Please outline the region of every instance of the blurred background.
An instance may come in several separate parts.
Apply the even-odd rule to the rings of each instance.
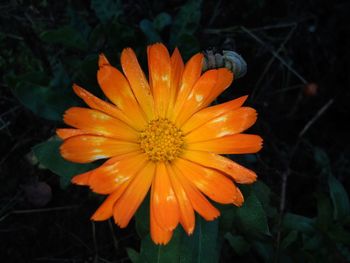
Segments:
[[[250,131],[264,137],[264,149],[256,155],[231,156],[235,160],[257,172],[259,181],[253,185],[241,188],[245,194],[246,202],[242,208],[222,207],[222,213],[215,236],[210,238],[218,262],[350,262],[350,209],[348,191],[350,184],[350,142],[349,138],[350,64],[350,1],[312,0],[254,0],[242,1],[146,0],[32,1],[10,0],[0,2],[0,209],[0,257],[2,262],[152,262],[147,241],[147,218],[144,205],[127,229],[120,229],[111,221],[93,223],[88,219],[103,199],[83,187],[73,186],[69,183],[71,176],[92,167],[65,162],[58,154],[59,141],[54,137],[56,127],[64,127],[61,114],[70,106],[83,104],[73,94],[71,87],[75,82],[102,98],[96,79],[98,53],[103,52],[114,66],[119,67],[120,52],[125,47],[132,47],[138,55],[142,65],[146,70],[146,47],[148,43],[163,42],[172,50],[177,46],[186,61],[194,53],[209,50],[219,53],[223,50],[234,50],[244,57],[248,65],[248,73],[234,83],[216,102],[222,102],[249,94],[246,104],[257,109],[259,115],[258,122]],[[165,251],[165,257],[173,254],[179,247],[174,241]],[[167,262],[179,262],[173,255]]]

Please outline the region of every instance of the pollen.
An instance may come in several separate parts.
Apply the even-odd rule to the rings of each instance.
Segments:
[[[181,130],[175,126],[172,122],[164,118],[160,118],[150,121],[144,130],[140,132],[139,141],[141,150],[148,155],[149,160],[156,162],[163,162],[167,161],[170,162],[180,155],[183,149],[184,143],[183,134]]]

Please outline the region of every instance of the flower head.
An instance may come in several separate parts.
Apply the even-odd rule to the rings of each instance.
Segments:
[[[229,87],[233,80],[233,73],[225,68],[209,70],[202,74],[202,65],[203,55],[199,53],[193,56],[185,65],[177,48],[170,57],[165,45],[155,44],[147,48],[149,77],[147,80],[132,49],[128,48],[124,49],[121,55],[122,72],[110,65],[105,56],[100,56],[97,77],[99,85],[110,102],[99,99],[81,87],[73,85],[74,92],[91,108],[73,107],[67,110],[64,116],[64,122],[73,128],[57,129],[57,135],[64,140],[60,151],[64,158],[73,162],[86,163],[101,159],[107,159],[100,167],[73,177],[72,182],[79,185],[88,185],[94,192],[108,196],[92,217],[94,221],[105,220],[113,216],[115,223],[122,227],[126,227],[150,189],[150,230],[153,241],[158,244],[166,244],[171,238],[174,229],[180,223],[189,235],[193,232],[195,225],[195,211],[208,221],[219,217],[219,211],[209,202],[207,198],[219,203],[241,206],[244,200],[242,195],[235,183],[245,184],[255,182],[256,173],[219,154],[236,154],[255,153],[262,148],[262,140],[259,136],[241,133],[255,123],[257,116],[255,109],[242,106],[247,96],[214,106],[209,106],[219,94]]]

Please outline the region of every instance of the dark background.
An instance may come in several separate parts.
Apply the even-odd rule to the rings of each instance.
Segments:
[[[30,149],[36,145],[52,137],[56,127],[64,127],[60,120],[61,113],[69,106],[79,103],[70,90],[72,81],[82,85],[97,95],[101,95],[96,82],[97,56],[102,51],[116,67],[119,63],[118,58],[122,49],[127,46],[133,47],[145,63],[145,49],[148,43],[163,41],[170,49],[177,45],[186,59],[196,52],[214,48],[218,52],[231,49],[240,53],[248,63],[248,74],[237,81],[219,98],[219,102],[250,94],[246,105],[256,108],[259,114],[258,122],[251,131],[264,137],[264,148],[258,155],[233,157],[255,170],[269,193],[269,198],[261,201],[267,214],[271,237],[263,238],[231,229],[232,234],[241,234],[249,248],[240,250],[235,243],[225,239],[221,252],[221,261],[250,262],[350,262],[350,244],[348,198],[344,189],[349,189],[350,163],[349,124],[350,78],[350,1],[313,0],[287,1],[250,0],[246,1],[131,1],[0,1],[0,73],[2,77],[0,84],[0,261],[5,262],[130,262],[125,248],[140,249],[140,241],[132,222],[127,229],[119,229],[112,221],[92,224],[89,218],[102,199],[83,188],[64,184],[58,175],[43,167]],[[302,215],[285,224],[285,215]],[[306,223],[312,225],[312,233],[303,230]],[[269,244],[267,248],[259,249],[258,242]],[[335,185],[330,182],[330,175],[337,180]],[[344,216],[340,216],[339,207],[343,207]]]

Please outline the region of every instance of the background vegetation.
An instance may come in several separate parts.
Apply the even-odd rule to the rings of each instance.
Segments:
[[[245,1],[143,0],[39,1],[12,0],[0,2],[0,72],[2,76],[0,94],[0,253],[2,262],[177,262],[315,262],[350,262],[350,208],[348,195],[350,170],[349,116],[350,2],[325,0],[286,1],[254,0]],[[262,135],[265,141],[263,150],[257,155],[231,157],[258,172],[259,181],[252,186],[242,187],[246,201],[242,208],[223,206],[220,220],[208,223],[198,218],[193,238],[186,237],[180,228],[171,242],[167,247],[156,247],[149,241],[146,203],[139,211],[134,222],[126,229],[120,229],[111,221],[93,223],[88,219],[102,199],[85,188],[69,185],[70,176],[91,167],[65,162],[58,154],[59,141],[53,136],[56,127],[63,127],[62,114],[66,108],[82,103],[72,94],[71,86],[73,81],[102,97],[96,81],[97,55],[103,51],[112,63],[118,67],[120,51],[128,45],[136,50],[145,67],[145,45],[162,40],[170,49],[177,45],[186,59],[196,52],[209,48],[237,50],[248,62],[248,74],[243,78],[235,81],[232,87],[219,98],[219,103],[250,93],[248,104],[259,111],[259,119],[252,131]]]

